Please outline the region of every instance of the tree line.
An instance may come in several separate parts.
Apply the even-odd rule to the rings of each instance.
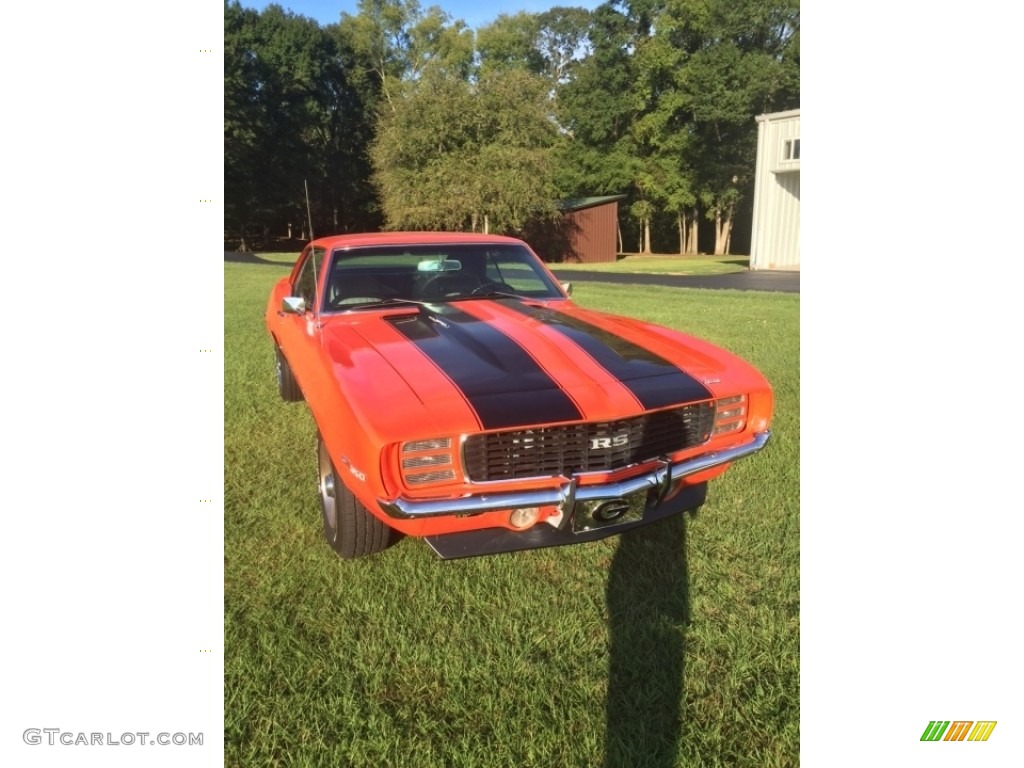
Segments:
[[[755,115],[799,107],[799,0],[613,0],[594,9],[555,7],[543,13],[502,14],[491,24],[474,31],[436,6],[422,8],[417,0],[361,0],[356,14],[341,13],[338,23],[323,25],[273,4],[260,13],[229,0],[225,7],[225,235],[243,246],[267,236],[299,237],[381,229],[455,229],[525,234],[535,225],[558,220],[558,199],[627,194],[620,206],[620,250],[728,253],[737,213],[752,195],[757,131]]]

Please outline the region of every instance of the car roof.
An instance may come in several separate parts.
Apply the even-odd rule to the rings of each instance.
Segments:
[[[401,232],[382,232],[349,234],[324,237],[313,241],[312,245],[319,246],[329,249],[378,245],[406,245],[423,244],[428,245],[444,243],[452,244],[461,243],[522,243],[518,239],[505,236],[466,232],[403,231]]]

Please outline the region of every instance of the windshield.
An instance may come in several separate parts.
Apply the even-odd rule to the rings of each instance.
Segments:
[[[564,298],[556,285],[542,269],[537,258],[527,249],[517,244],[461,244],[402,245],[378,246],[335,250],[332,256],[323,307],[324,311],[343,311],[387,303],[411,301],[433,303],[485,297],[505,294],[533,298]]]

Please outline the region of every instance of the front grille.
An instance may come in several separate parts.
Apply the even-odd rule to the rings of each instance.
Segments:
[[[715,413],[714,403],[709,401],[611,422],[588,423],[470,435],[464,445],[464,464],[469,480],[479,482],[612,470],[653,459],[683,449],[700,445],[709,440]]]

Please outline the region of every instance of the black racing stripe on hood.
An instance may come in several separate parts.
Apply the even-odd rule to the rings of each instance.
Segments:
[[[459,389],[477,414],[484,429],[514,428],[538,424],[582,420],[583,416],[573,401],[524,349],[493,325],[452,307],[434,308],[423,307],[418,314],[388,317],[388,321],[438,366]]]
[[[541,322],[562,334],[580,347],[632,392],[645,409],[654,409],[677,404],[711,399],[713,395],[703,384],[669,361],[635,343],[594,325],[554,310],[525,304],[518,301],[501,301],[502,305],[515,310]]]

